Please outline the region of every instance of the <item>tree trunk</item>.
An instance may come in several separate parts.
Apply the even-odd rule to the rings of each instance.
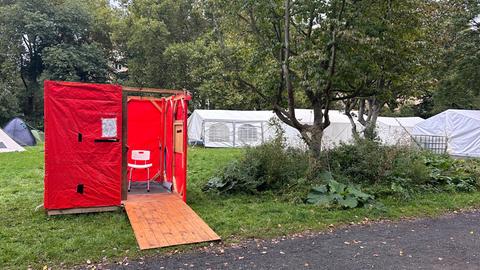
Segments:
[[[322,146],[323,130],[321,126],[315,125],[311,127],[310,135],[311,137],[310,145],[309,146],[312,153],[312,155],[316,160],[320,160],[322,152]]]
[[[380,103],[377,98],[376,99],[375,97],[368,100],[369,108],[367,120],[365,127],[364,134],[365,139],[373,140],[377,137],[376,130],[376,126],[377,120],[380,110]]]

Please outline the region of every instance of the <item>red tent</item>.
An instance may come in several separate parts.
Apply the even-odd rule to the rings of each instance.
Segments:
[[[187,133],[187,110],[190,97],[187,91],[133,88],[116,85],[45,81],[45,184],[44,205],[47,210],[76,209],[100,209],[104,207],[118,206],[128,197],[127,186],[127,163],[132,149],[141,149],[151,151],[153,179],[160,183],[171,184],[173,191],[181,195],[185,202],[186,199]],[[130,94],[144,92],[162,94],[168,94],[171,96],[161,98],[129,96]],[[140,170],[135,177],[139,179],[146,177]]]

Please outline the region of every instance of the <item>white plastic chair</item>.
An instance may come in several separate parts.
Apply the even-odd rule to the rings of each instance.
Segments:
[[[147,171],[147,192],[151,191],[150,190],[150,167],[152,167],[152,163],[147,163],[150,159],[150,151],[146,150],[132,150],[131,153],[131,157],[134,162],[132,165],[132,163],[128,163],[128,167],[130,170],[128,189],[128,191],[130,191],[132,179],[132,173],[134,169],[146,169]],[[143,160],[143,165],[138,163],[142,163]]]

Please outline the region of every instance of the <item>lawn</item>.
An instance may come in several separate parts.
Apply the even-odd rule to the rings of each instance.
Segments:
[[[35,211],[36,207],[43,202],[43,147],[31,147],[27,152],[0,154],[0,249],[0,269],[24,269],[28,267],[41,268],[46,265],[51,266],[82,264],[89,260],[93,262],[104,260],[113,261],[127,256],[131,258],[163,252],[159,250],[143,252],[139,251],[127,217],[122,211],[108,213],[47,217],[42,209]],[[314,206],[293,204],[277,199],[271,195],[253,196],[242,195],[226,197],[203,193],[200,188],[216,170],[232,159],[240,155],[242,150],[234,149],[214,149],[192,148],[189,153],[189,164],[188,203],[227,243],[251,237],[271,237],[308,230],[322,230],[330,225],[361,221],[366,217],[373,219],[383,218],[396,219],[403,217],[437,215],[446,211],[460,208],[480,206],[480,193],[428,194],[416,197],[408,202],[391,199],[383,200],[388,210],[384,212],[363,209],[343,210],[325,210]]]

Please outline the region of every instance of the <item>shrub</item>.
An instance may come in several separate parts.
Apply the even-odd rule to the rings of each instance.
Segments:
[[[467,192],[476,190],[480,177],[479,162],[475,160],[460,161],[447,156],[440,156],[427,152],[406,147],[390,146],[383,146],[376,142],[367,140],[359,140],[355,145],[342,145],[325,153],[330,167],[336,179],[344,179],[344,182],[359,184],[367,191],[379,197],[394,195],[408,198],[412,193],[426,191],[450,191]]]
[[[255,193],[269,190],[274,191],[281,191],[290,188],[295,184],[295,180],[303,178],[308,167],[308,156],[306,152],[302,150],[285,147],[283,139],[279,138],[259,146],[246,149],[244,154],[241,158],[230,163],[214,177],[209,180],[202,190],[207,191],[216,191],[222,193]]]
[[[395,178],[402,178],[419,183],[426,181],[428,174],[428,169],[424,163],[420,152],[403,147],[383,146],[378,142],[367,140],[360,140],[355,144],[349,145],[343,144],[336,148],[326,152],[329,166],[334,174],[344,176],[349,179],[352,183],[373,185],[389,183]]]
[[[480,182],[480,160],[456,160],[446,156],[440,156],[406,147],[390,146],[384,146],[377,142],[369,140],[359,140],[353,145],[343,144],[333,149],[325,151],[323,159],[312,163],[311,158],[306,151],[286,147],[281,133],[276,139],[260,146],[246,149],[243,156],[239,159],[231,162],[208,181],[203,190],[228,194],[237,193],[246,193],[253,194],[266,191],[270,191],[289,201],[322,204],[327,201],[331,206],[353,207],[362,205],[374,199],[369,194],[378,198],[392,195],[403,198],[409,198],[412,194],[420,192],[468,192],[476,190]]]

